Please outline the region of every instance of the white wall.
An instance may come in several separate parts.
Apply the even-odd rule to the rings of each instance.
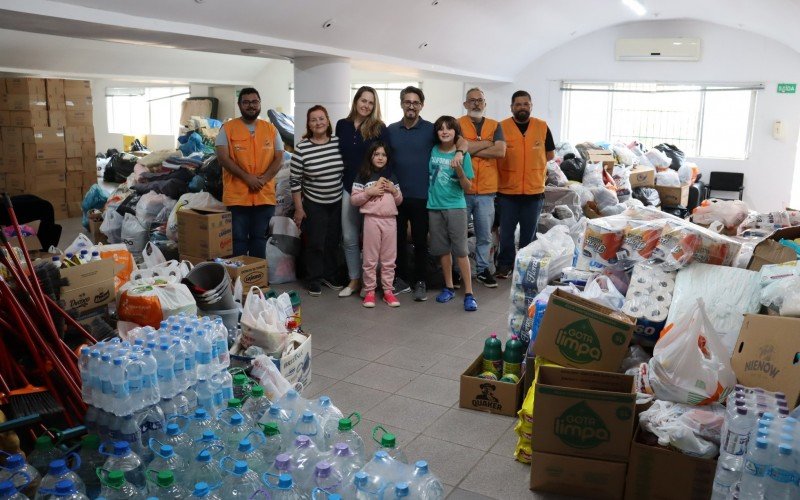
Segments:
[[[697,21],[658,21],[627,24],[605,29],[579,38],[544,55],[522,70],[511,85],[500,86],[492,92],[491,102],[503,103],[506,115],[511,93],[517,89],[526,89],[533,95],[534,115],[547,121],[558,143],[561,125],[562,97],[559,87],[561,80],[607,81],[718,82],[724,83],[759,82],[766,84],[766,89],[758,93],[750,157],[745,160],[693,159],[700,167],[707,179],[708,172],[715,170],[743,172],[745,176],[744,200],[751,208],[761,211],[775,210],[790,205],[800,206],[800,185],[796,190],[795,200],[791,199],[793,182],[800,184],[795,169],[800,129],[800,94],[776,94],[777,82],[800,82],[800,53],[770,39],[743,31]],[[678,35],[702,38],[702,59],[698,62],[619,62],[614,59],[614,45],[617,38],[673,37]],[[784,125],[784,139],[778,140],[772,138],[772,123],[780,119]]]
[[[266,118],[266,110],[273,109],[287,114],[292,115],[289,87],[293,80],[293,65],[291,62],[282,60],[268,60],[264,69],[257,74],[254,80],[253,85],[259,92],[262,102],[262,110],[263,114],[262,118]]]

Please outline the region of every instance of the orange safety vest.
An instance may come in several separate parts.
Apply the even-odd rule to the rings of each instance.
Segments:
[[[275,139],[277,135],[277,129],[270,123],[260,119],[256,120],[255,134],[251,134],[247,125],[240,118],[229,121],[223,125],[228,141],[228,152],[230,157],[240,168],[249,173],[257,176],[263,174],[272,162],[275,155]],[[245,182],[223,168],[223,204],[227,206],[242,206],[275,205],[276,201],[275,188],[275,179],[270,180],[259,192],[251,192]]]
[[[506,154],[504,158],[498,160],[498,192],[502,194],[517,195],[527,195],[543,193],[545,189],[546,167],[547,163],[545,145],[547,133],[547,125],[545,121],[530,117],[528,128],[524,137],[511,116],[500,123],[506,143]]]
[[[481,158],[471,156],[474,173],[471,187],[467,194],[493,194],[497,192],[498,186],[497,159]],[[482,127],[481,134],[479,137],[474,123],[470,117],[466,115],[459,118],[459,122],[462,134],[465,139],[472,141],[484,139],[493,140],[494,135],[498,125],[497,121],[485,117]]]

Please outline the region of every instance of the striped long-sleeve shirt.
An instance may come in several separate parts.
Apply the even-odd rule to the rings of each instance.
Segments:
[[[334,135],[326,144],[316,144],[307,139],[302,140],[296,147],[291,159],[290,170],[290,184],[292,192],[301,192],[306,199],[321,204],[328,204],[336,202],[342,198],[343,185],[342,178],[344,166],[339,148],[339,140]]]

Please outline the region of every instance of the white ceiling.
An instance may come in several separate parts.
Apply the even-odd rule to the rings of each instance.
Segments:
[[[749,31],[777,40],[800,52],[800,0],[641,0],[648,12],[639,18],[618,0],[364,0],[135,0],[0,0],[0,28],[100,40],[174,47],[193,51],[240,54],[242,48],[263,48],[269,56],[292,58],[315,53],[349,57],[363,65],[371,62],[459,76],[472,80],[511,81],[520,70],[548,51],[576,37],[614,25],[642,20],[695,19]],[[328,19],[333,19],[332,28],[325,30],[320,26]]]

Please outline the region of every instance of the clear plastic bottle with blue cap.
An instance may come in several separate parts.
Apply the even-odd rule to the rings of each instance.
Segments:
[[[221,428],[217,420],[212,415],[214,414],[201,407],[196,409],[190,419],[190,421],[186,431],[190,438],[195,439],[203,435],[206,430],[210,430],[217,433]]]
[[[208,483],[204,482],[200,482],[195,484],[195,486],[192,492],[191,498],[202,498],[206,500],[222,500],[222,498],[214,492],[211,488]]]
[[[203,450],[212,447],[218,447],[223,450],[225,449],[225,444],[222,440],[218,431],[209,429],[204,431],[201,436],[193,441],[192,446],[192,450],[195,457]]]
[[[33,451],[27,457],[27,462],[32,466],[38,470],[46,470],[52,461],[63,457],[63,452],[57,448],[52,438],[48,434],[44,434],[36,438]]]
[[[25,457],[21,454],[10,454],[4,451],[0,450],[0,457],[4,457],[4,463],[0,468],[0,481],[12,480],[22,493],[31,497],[39,486],[42,477],[40,473],[37,469],[26,462]],[[27,477],[27,485],[22,487],[26,480]]]
[[[110,471],[100,468],[96,468],[96,474],[102,484],[100,496],[109,500],[142,499],[142,492],[126,481],[123,472],[119,470]]]
[[[363,467],[364,463],[363,459],[354,453],[347,443],[337,443],[334,446],[329,459],[335,466],[338,471],[342,474],[344,482],[348,484],[351,483],[354,476]]]
[[[182,419],[188,421],[185,417],[177,417],[166,425],[163,439],[161,440],[162,444],[167,444],[172,446],[176,454],[180,455],[184,460],[189,461],[193,458],[193,442],[191,438],[176,421]]]
[[[217,364],[222,369],[227,369],[230,365],[230,356],[228,348],[228,331],[223,322],[222,318],[214,318],[212,325],[212,337],[216,346],[217,356]]]
[[[405,498],[409,498],[410,494],[410,490],[408,482],[400,482],[395,484],[394,493],[394,497],[392,498],[398,499]]]
[[[120,356],[113,359],[110,374],[113,396],[113,402],[110,407],[110,411],[117,416],[125,416],[133,413],[131,406],[128,381],[126,372],[127,358]]]
[[[264,444],[261,449],[263,455],[266,463],[272,463],[278,455],[285,451],[285,445],[276,422],[270,422],[266,424],[258,424],[261,429],[262,429],[265,440]]]
[[[384,484],[379,480],[373,480],[367,473],[360,471],[354,475],[352,483],[352,488],[354,492],[354,498],[361,500],[379,500],[383,498]]]
[[[209,380],[214,373],[215,362],[212,365],[212,348],[211,341],[203,329],[195,329],[190,327],[183,330],[190,335],[194,335],[195,353],[197,376],[198,380]]]
[[[261,488],[261,484],[259,474],[249,467],[248,462],[243,460],[236,460],[229,456],[220,459],[220,468],[227,474],[223,479],[221,489],[227,499],[247,499]]]
[[[414,469],[410,483],[412,497],[417,498],[424,498],[428,500],[440,500],[444,499],[444,489],[442,484],[437,477],[430,472],[428,462],[424,460],[420,460],[414,463]]]
[[[152,459],[153,455],[149,448],[150,439],[161,439],[163,436],[163,431],[166,424],[166,419],[160,406],[154,404],[146,407],[135,414],[134,418],[141,431],[141,451],[136,453],[141,453],[140,457],[146,464]]]
[[[122,470],[127,481],[143,492],[146,486],[145,468],[141,459],[131,448],[128,442],[118,441],[112,444],[109,450],[109,443],[103,443],[100,447],[100,453],[108,457],[102,468],[108,470]]]
[[[38,492],[36,497],[45,500],[89,500],[89,497],[79,490],[76,484],[71,480],[68,479],[57,482],[53,488],[42,489]]]
[[[166,398],[173,398],[178,392],[175,381],[174,364],[174,356],[169,352],[170,346],[167,340],[166,336],[161,336],[161,342],[153,353],[157,363],[157,371],[158,385],[162,400]]]
[[[354,412],[346,417],[340,418],[337,422],[337,427],[335,431],[329,435],[326,430],[326,439],[331,448],[338,443],[346,443],[354,454],[358,455],[362,462],[366,459],[366,454],[364,441],[354,428],[361,420],[361,416],[358,412]]]
[[[148,494],[156,497],[160,500],[179,500],[187,498],[190,495],[189,490],[177,482],[173,471],[169,470],[158,471],[150,468],[147,472],[148,482]]]
[[[293,424],[290,413],[284,410],[281,405],[274,402],[267,412],[262,416],[261,423],[268,424],[266,423],[274,422],[278,427],[280,433],[285,440],[289,440],[287,444],[290,443],[294,436],[293,429]]]
[[[377,450],[370,461],[366,463],[361,472],[365,473],[368,477],[368,481],[363,489],[367,492],[382,492],[386,491],[387,496],[391,494],[388,488],[393,484],[406,479],[412,474],[409,466],[393,458],[384,450]],[[372,498],[367,495],[366,498]]]
[[[252,431],[243,439],[239,443],[235,451],[230,455],[236,460],[243,460],[247,462],[252,469],[260,473],[264,471],[267,467],[267,463],[264,456],[260,450],[258,445],[263,445],[264,441],[264,435],[256,431]]]
[[[176,390],[179,392],[186,390],[189,386],[189,379],[185,369],[186,363],[186,358],[187,354],[180,337],[172,337],[171,342],[170,351],[174,359],[173,370],[175,377],[175,382]]]
[[[315,488],[312,492],[311,497],[312,500],[341,500],[345,498],[342,494],[336,493],[330,493],[323,489],[319,488]],[[352,497],[346,497],[349,498],[355,498],[354,494]]]
[[[143,403],[147,405],[155,405],[160,401],[161,393],[158,383],[157,366],[157,361],[153,354],[153,349],[148,346],[142,352],[141,360],[143,364],[142,371],[142,395]]]
[[[798,498],[798,489],[795,476],[797,469],[797,465],[794,458],[794,449],[790,435],[783,435],[787,438],[782,438],[782,442],[778,446],[778,452],[777,456],[773,458],[772,464],[767,474],[766,490],[765,498],[771,500],[792,500]]]
[[[129,443],[131,447],[136,453],[141,455],[141,450],[142,446],[141,444],[142,434],[141,429],[138,425],[134,415],[130,414],[119,419],[120,428],[117,439],[121,441],[125,441]]]
[[[226,369],[222,369],[215,374],[212,378],[216,383],[220,385],[222,391],[223,397],[225,401],[235,398],[233,387],[233,377]]]
[[[170,445],[161,443],[154,439],[150,443],[150,449],[154,452],[155,456],[148,466],[148,468],[160,471],[167,470],[172,470],[178,481],[182,482],[186,480],[188,476],[189,465],[185,459],[175,452],[174,448]]]
[[[93,404],[93,399],[90,368],[91,360],[91,349],[88,347],[81,348],[78,366],[80,374],[82,399],[88,405]]]
[[[214,388],[209,380],[202,379],[197,381],[195,388],[195,390],[197,397],[197,406],[207,411],[210,415],[215,416],[219,409],[215,400]]]
[[[304,497],[299,490],[293,477],[291,474],[283,473],[276,477],[265,473],[262,479],[267,487],[270,495],[271,500],[299,500]]]
[[[225,450],[220,446],[214,445],[200,451],[196,456],[194,461],[191,465],[186,482],[187,486],[203,481],[209,484],[212,488],[216,488],[220,486],[223,478],[223,472],[221,471],[217,457]]]
[[[0,481],[0,499],[5,500],[29,500],[29,497],[20,492],[20,489],[23,489],[28,486],[28,480],[27,476],[22,476],[25,482],[22,485],[18,486],[11,480]]]
[[[185,365],[184,367],[189,386],[193,386],[197,382],[198,378],[197,379],[196,348],[191,333],[184,332],[179,337],[185,352]]]
[[[289,389],[282,397],[277,400],[276,404],[286,411],[291,421],[298,419],[309,405],[309,401],[301,397],[297,391],[293,389]]]
[[[252,429],[247,423],[243,414],[236,409],[232,408],[227,408],[218,412],[218,419],[221,425],[222,431],[221,437],[225,443],[226,449],[231,450],[236,449],[239,443]]]
[[[143,373],[144,367],[140,354],[134,353],[128,356],[128,361],[126,365],[126,376],[128,384],[129,398],[129,406],[130,410],[128,414],[134,413],[142,409],[146,404],[144,401]]]
[[[111,371],[112,355],[106,352],[101,355],[99,367],[98,367],[101,390],[99,399],[95,398],[96,402],[96,406],[108,412],[113,413],[114,409],[113,407],[114,399],[111,378]]]
[[[39,486],[39,491],[45,490],[46,491],[54,490],[58,482],[68,480],[72,482],[76,489],[82,493],[86,491],[85,486],[83,482],[75,471],[80,467],[80,457],[75,453],[71,453],[63,459],[58,459],[51,462],[47,474],[43,476]],[[72,467],[68,466],[67,460],[72,461]],[[36,498],[42,498],[37,491]]]
[[[315,414],[310,411],[305,411],[296,422],[293,430],[294,436],[308,436],[314,443],[319,450],[326,450],[322,428]]]

